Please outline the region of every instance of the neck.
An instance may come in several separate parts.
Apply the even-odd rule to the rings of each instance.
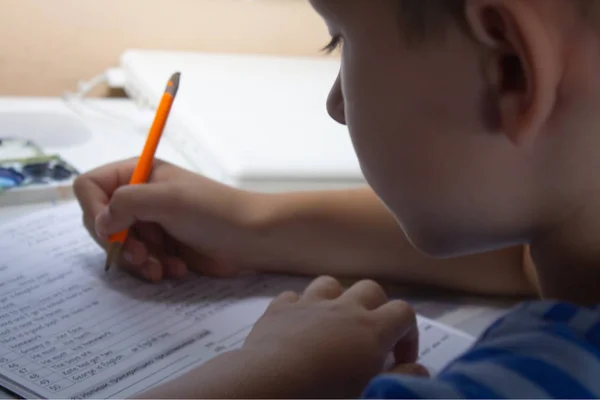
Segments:
[[[600,304],[600,291],[598,287],[600,283],[600,197],[598,193],[585,199],[586,203],[575,208],[569,213],[562,220],[535,236],[531,243],[531,255],[536,267],[541,293],[544,298],[561,300],[584,305]]]

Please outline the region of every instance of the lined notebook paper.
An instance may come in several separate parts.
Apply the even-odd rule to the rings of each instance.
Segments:
[[[116,269],[105,274],[103,266],[105,256],[81,225],[81,212],[75,203],[35,213],[0,227],[0,385],[24,397],[47,398],[123,398],[131,396],[186,372],[222,352],[242,345],[245,338],[272,298],[283,290],[302,290],[308,281],[304,279],[272,276],[249,276],[233,280],[215,280],[194,276],[178,282],[166,282],[156,285],[145,283]],[[470,346],[474,339],[462,333],[420,317],[421,337],[421,362],[434,373]]]

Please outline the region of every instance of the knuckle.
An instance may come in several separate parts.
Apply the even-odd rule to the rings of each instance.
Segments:
[[[86,182],[88,178],[87,175],[83,174],[85,175],[80,175],[76,177],[73,183],[73,190],[74,192],[76,197],[80,199],[81,195],[85,189]]]
[[[317,278],[316,278],[314,282],[314,284],[318,284],[321,286],[325,286],[333,288],[336,288],[341,287],[341,283],[336,279],[330,276],[321,276]]]
[[[370,292],[377,293],[383,296],[387,296],[387,295],[381,285],[375,281],[370,279],[366,279],[361,281],[356,284],[361,290]]]
[[[305,289],[304,293],[310,293],[317,292],[322,294],[325,293],[338,293],[340,296],[344,290],[342,285],[338,280],[330,276],[320,276],[312,281]]]
[[[388,303],[388,308],[395,314],[411,320],[416,320],[416,314],[414,310],[411,305],[407,302],[402,300],[393,300]]]
[[[298,294],[296,292],[292,291],[285,291],[280,294],[273,300],[272,300],[270,304],[274,306],[275,305],[289,303],[295,302],[298,298]]]

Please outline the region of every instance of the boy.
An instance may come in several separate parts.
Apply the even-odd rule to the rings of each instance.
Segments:
[[[243,259],[245,268],[275,269],[286,260],[297,272],[338,274],[347,264],[351,274],[385,278],[394,277],[470,290],[523,293],[530,290],[516,260],[519,245],[530,245],[535,267],[534,278],[543,297],[561,300],[524,303],[489,328],[472,349],[431,379],[415,364],[417,336],[414,314],[404,302],[388,300],[380,286],[371,281],[361,281],[345,291],[334,278],[319,277],[302,294],[284,293],[274,300],[241,349],[219,356],[183,377],[143,394],[143,398],[176,397],[366,397],[387,398],[524,397],[596,398],[600,396],[600,314],[595,284],[600,273],[597,241],[600,236],[599,178],[600,144],[598,108],[600,104],[600,11],[595,0],[310,0],[334,37],[330,47],[343,43],[341,71],[327,104],[331,116],[348,127],[368,183],[396,219],[412,245],[432,257],[462,256],[443,268],[407,250],[383,210],[376,207],[367,193],[352,201],[341,196],[331,219],[301,207],[294,218],[279,218],[279,225],[263,224],[273,210],[260,205],[264,197],[245,202],[241,193],[204,181],[194,187],[188,183],[201,178],[164,164],[156,166],[152,184],[122,188],[132,170],[131,164],[110,165],[80,178],[76,187],[89,229],[103,244],[108,234],[135,224],[137,239],[128,244],[125,265],[140,267],[148,279],[160,279],[163,272],[178,277],[190,266],[207,272],[233,273]],[[472,262],[476,257],[495,266],[486,281]],[[416,268],[393,272],[402,256],[419,262],[423,272]],[[477,283],[459,283],[447,270],[473,273]],[[381,369],[388,351],[394,350],[396,365],[389,372]],[[319,249],[306,255],[293,250],[294,242]],[[239,226],[261,227],[253,235]],[[362,221],[342,220],[343,215],[363,217]],[[377,268],[367,273],[369,259]],[[322,233],[311,230],[321,222]],[[472,267],[457,267],[461,260]]]

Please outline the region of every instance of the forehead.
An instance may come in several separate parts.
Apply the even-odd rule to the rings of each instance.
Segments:
[[[348,12],[348,8],[355,1],[351,0],[309,0],[309,2],[318,14],[326,20],[335,20],[341,14]]]

